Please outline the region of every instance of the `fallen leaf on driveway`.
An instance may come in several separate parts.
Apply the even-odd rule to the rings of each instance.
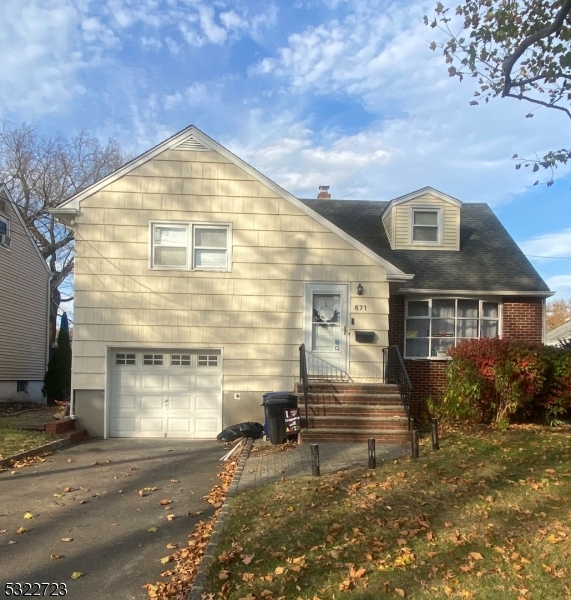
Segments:
[[[5,534],[6,532],[6,530],[5,529],[1,529],[0,532],[0,534]]]
[[[21,527],[17,529],[16,533],[18,534],[22,534],[27,532],[28,530],[23,527]]]
[[[195,517],[200,515],[204,511],[196,511],[196,512],[189,510],[187,513],[188,516],[191,517]]]
[[[60,498],[63,497],[63,494],[56,493],[52,495],[55,497],[56,497]]]
[[[167,549],[175,549],[179,546],[177,544],[169,543],[166,545]]]
[[[61,558],[63,556],[56,554],[51,554],[50,557],[51,559],[56,560]]]
[[[176,518],[174,514],[170,514],[166,516],[168,521],[172,521]]]
[[[17,542],[13,540],[10,540],[7,544],[7,545],[16,544]]]
[[[160,561],[162,564],[166,564],[172,561],[173,559],[171,554],[160,559]]]
[[[74,490],[70,487],[65,487],[63,491],[65,493],[69,493],[73,491]]]
[[[168,499],[164,498],[166,499],[161,499],[159,503],[157,503],[161,506],[163,506],[168,505],[172,503],[172,500]]]
[[[181,480],[175,479],[171,479],[171,482],[173,483],[177,483]]]
[[[100,464],[98,463],[100,462],[96,461],[92,463],[92,466],[96,466]]]
[[[75,580],[80,578],[85,574],[82,572],[73,572],[71,576],[71,579]]]
[[[68,542],[74,541],[72,537],[64,537],[66,538],[61,538],[61,541]]]
[[[73,459],[67,459],[67,462],[70,463],[74,462]]]
[[[152,532],[157,532],[158,530],[158,528],[153,526],[147,529],[147,531]]]
[[[27,512],[24,514],[24,519],[33,519],[34,517],[33,513]]]

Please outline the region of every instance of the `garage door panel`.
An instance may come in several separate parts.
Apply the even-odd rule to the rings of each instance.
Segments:
[[[171,390],[190,390],[193,386],[193,377],[190,375],[170,375],[168,383],[168,388]]]
[[[218,398],[215,396],[208,396],[196,395],[196,411],[218,411]]]
[[[210,375],[206,375],[196,374],[196,389],[209,389],[216,388],[220,386],[220,376],[217,374]]]
[[[213,439],[222,428],[222,381],[220,356],[214,357],[211,364],[200,364],[197,354],[203,355],[204,351],[191,350],[172,352],[161,350],[162,362],[154,364],[143,364],[143,354],[154,355],[158,351],[151,349],[142,349],[132,353],[136,358],[135,364],[115,364],[112,370],[110,402],[110,435],[114,437],[168,437]],[[182,365],[181,353],[187,357]],[[126,352],[118,349],[117,353]]]
[[[168,403],[168,411],[183,410],[192,410],[192,396],[174,396],[170,395]]]
[[[219,431],[219,424],[218,419],[214,418],[210,419],[204,418],[197,418],[194,420],[195,426],[195,433],[196,437],[208,438],[215,436]]]
[[[165,389],[165,378],[163,374],[147,374],[145,373],[141,375],[141,383],[140,385],[141,389],[148,389],[161,390]]]
[[[162,411],[164,404],[164,400],[163,396],[140,396],[140,400],[139,405],[141,410],[157,410]]]

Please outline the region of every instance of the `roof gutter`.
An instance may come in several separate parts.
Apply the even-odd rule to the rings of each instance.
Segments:
[[[552,296],[557,292],[553,291],[515,291],[511,290],[507,291],[501,290],[462,290],[440,289],[417,289],[401,288],[397,291],[401,293],[414,294],[421,294],[426,295],[430,294],[435,295],[450,294],[464,296],[472,296],[476,294],[480,295],[497,296],[526,297],[536,297],[547,298]]]

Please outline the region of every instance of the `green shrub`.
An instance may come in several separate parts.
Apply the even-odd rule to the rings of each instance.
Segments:
[[[452,359],[447,371],[448,382],[446,392],[439,402],[431,401],[428,406],[432,413],[444,422],[459,421],[478,423],[493,423],[504,428],[516,418],[535,418],[539,413],[559,415],[571,409],[571,354],[569,350],[508,339],[494,339],[484,338],[464,341],[448,352]]]
[[[60,328],[57,340],[57,346],[50,358],[47,371],[44,378],[44,385],[41,392],[47,397],[48,404],[53,404],[55,400],[69,401],[71,392],[71,377],[72,355],[67,315],[65,312],[61,319]]]

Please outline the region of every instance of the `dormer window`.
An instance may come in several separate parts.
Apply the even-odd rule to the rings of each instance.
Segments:
[[[442,242],[441,209],[437,208],[431,208],[413,207],[411,210],[411,241],[413,244],[430,245],[440,245]]]

